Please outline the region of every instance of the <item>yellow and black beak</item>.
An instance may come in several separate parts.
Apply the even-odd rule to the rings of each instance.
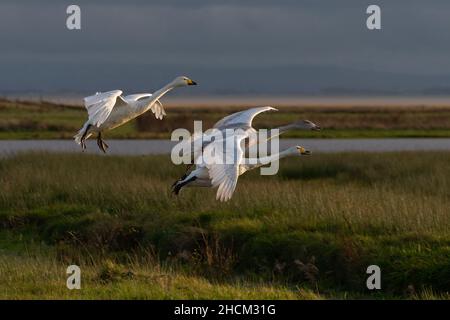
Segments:
[[[306,149],[303,147],[299,147],[298,149],[300,154],[303,155],[311,155],[311,151]]]
[[[186,80],[188,85],[197,85],[197,83],[191,79],[188,79]]]

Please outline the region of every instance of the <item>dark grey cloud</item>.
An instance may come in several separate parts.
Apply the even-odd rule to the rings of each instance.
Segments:
[[[375,1],[348,0],[344,1],[268,1],[202,1],[198,0],[146,1],[45,1],[3,1],[0,5],[0,91],[20,90],[65,91],[92,91],[114,87],[140,90],[156,86],[178,74],[187,73],[202,80],[204,92],[250,92],[255,93],[278,92],[311,92],[330,89],[383,90],[419,90],[450,85],[450,21],[447,17],[450,7],[450,1],[436,0],[431,3],[419,0]],[[368,31],[365,26],[365,10],[369,4],[379,4],[382,9],[382,31]],[[65,27],[66,7],[73,3],[80,5],[82,12],[82,31],[68,31]]]

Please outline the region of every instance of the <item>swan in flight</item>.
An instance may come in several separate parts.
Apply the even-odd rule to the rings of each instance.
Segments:
[[[84,98],[84,103],[88,113],[88,119],[78,133],[74,136],[75,142],[81,146],[83,150],[86,149],[85,140],[89,138],[93,133],[98,133],[97,140],[98,147],[105,153],[108,146],[102,139],[102,132],[113,129],[131,120],[151,109],[156,118],[161,120],[166,113],[159,99],[168,92],[173,89],[179,87],[192,85],[196,85],[196,82],[184,76],[180,76],[152,94],[150,93],[137,94],[122,96],[122,90],[117,90],[100,93]]]
[[[205,147],[203,154],[211,154],[218,151],[217,145],[225,143],[225,153],[218,156],[226,161],[214,162],[205,161],[197,165],[195,169],[174,183],[172,187],[173,193],[177,195],[183,187],[187,186],[194,187],[217,187],[216,199],[223,202],[229,200],[232,196],[235,190],[239,176],[248,171],[278,160],[285,157],[297,155],[310,155],[311,152],[300,146],[291,147],[279,153],[266,157],[262,157],[254,159],[248,159],[244,158],[244,154],[245,150],[243,146],[243,140],[249,136],[245,133],[239,133],[225,139],[212,142]],[[232,143],[228,143],[230,139],[233,139]]]
[[[223,118],[214,124],[213,129],[219,130],[223,133],[228,129],[241,130],[248,135],[248,140],[246,144],[246,149],[258,143],[257,136],[257,130],[253,128],[252,123],[254,118],[261,113],[271,111],[278,111],[277,109],[270,106],[265,106],[263,107],[256,107],[234,113]],[[190,150],[192,163],[195,163],[196,159],[200,156],[203,150],[211,141],[212,134],[205,133],[194,135],[180,146],[182,150]],[[272,139],[290,130],[310,130],[321,131],[321,127],[308,120],[301,120],[282,126],[278,127],[276,133],[272,133],[268,140]],[[186,171],[186,173],[193,166],[188,164]]]

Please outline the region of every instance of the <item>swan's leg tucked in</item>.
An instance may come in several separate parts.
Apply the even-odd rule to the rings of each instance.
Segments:
[[[99,132],[97,138],[97,144],[100,150],[104,152],[105,154],[106,152],[106,151],[109,147],[104,140],[102,140],[101,132]]]
[[[172,193],[176,195],[178,195],[181,189],[182,188],[186,185],[196,180],[197,178],[196,176],[192,176],[191,178],[184,180],[185,179],[181,179],[175,182],[172,188]]]
[[[80,140],[80,144],[83,151],[86,149],[86,145],[85,141],[89,130],[91,126],[92,125],[88,124]]]

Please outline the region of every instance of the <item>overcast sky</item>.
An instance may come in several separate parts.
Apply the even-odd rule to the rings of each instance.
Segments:
[[[330,90],[426,90],[434,88],[450,88],[450,0],[398,0],[392,1],[330,0],[292,1],[286,0],[214,1],[210,0],[134,1],[19,1],[2,0],[0,4],[0,91],[87,92],[120,88],[127,90],[152,90],[179,74],[185,74],[200,82],[197,93],[312,93]],[[369,31],[366,27],[366,9],[369,4],[378,4],[382,11],[382,31]],[[82,31],[69,31],[66,27],[66,7],[72,3],[81,6]]]

